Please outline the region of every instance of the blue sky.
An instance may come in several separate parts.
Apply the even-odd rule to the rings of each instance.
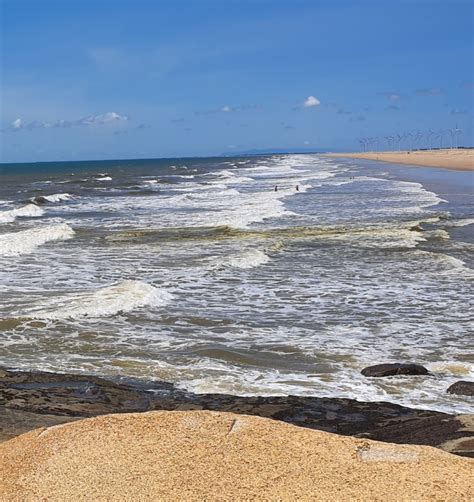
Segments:
[[[467,0],[397,0],[350,1],[256,0],[251,1],[69,0],[0,0],[2,25],[0,157],[1,162],[212,155],[265,148],[338,149],[359,149],[358,136],[382,137],[399,132],[438,130],[460,126],[462,144],[473,144],[473,3]]]

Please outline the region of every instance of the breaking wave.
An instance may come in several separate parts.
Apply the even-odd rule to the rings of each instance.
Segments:
[[[474,218],[463,218],[459,219],[450,221],[444,221],[442,225],[443,226],[447,228],[452,227],[462,227],[474,224]]]
[[[55,203],[70,200],[73,196],[67,193],[57,193],[59,194],[55,194],[44,196],[38,196],[31,199],[32,202],[36,204],[43,204],[48,202]]]
[[[41,304],[21,312],[22,317],[30,317],[40,319],[60,320],[65,319],[75,319],[87,317],[98,318],[109,316],[123,312],[129,312],[139,307],[152,306],[162,307],[171,301],[172,295],[165,291],[140,281],[126,280],[115,285],[102,288],[92,292],[88,292],[69,294],[47,300]]]
[[[58,224],[56,225],[42,226],[38,228],[30,229],[13,233],[9,233],[0,235],[0,256],[15,256],[32,253],[38,247],[50,241],[66,240],[72,238],[76,232],[67,224]]]
[[[44,211],[40,208],[34,204],[30,203],[20,208],[4,211],[0,212],[0,224],[5,223],[10,223],[14,221],[18,217],[39,217],[43,215]]]
[[[270,260],[269,256],[262,251],[258,249],[250,249],[238,254],[232,255],[226,258],[221,259],[217,264],[218,267],[230,267],[242,269],[249,269],[254,268],[269,262]]]

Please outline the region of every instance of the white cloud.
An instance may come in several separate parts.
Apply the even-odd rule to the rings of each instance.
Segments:
[[[320,101],[315,97],[311,95],[304,101],[304,107],[311,107],[320,105]]]
[[[52,127],[59,128],[70,128],[77,124],[74,123],[74,122],[62,119],[57,121],[52,124]]]
[[[377,93],[378,95],[386,97],[389,101],[394,102],[395,102],[399,101],[402,97],[401,95],[396,92],[390,91],[388,92],[381,92]]]
[[[226,105],[227,106],[225,106],[220,110],[223,112],[232,112],[232,108],[231,107]]]
[[[36,129],[48,128],[52,126],[51,125],[45,122],[35,120],[23,126],[24,128],[29,130]]]
[[[36,120],[25,124],[21,118],[15,119],[5,131],[31,130],[35,129],[56,128],[69,128],[79,126],[87,126],[104,125],[114,123],[127,121],[129,120],[127,116],[119,114],[115,112],[107,112],[103,114],[92,115],[76,120],[66,120],[62,119],[52,123],[45,122]]]
[[[17,130],[22,128],[23,127],[23,123],[21,119],[19,118],[15,120],[11,123],[11,126],[12,128]]]
[[[79,125],[101,125],[123,121],[127,121],[129,117],[122,115],[115,112],[105,112],[107,113],[96,115],[92,115],[81,119],[76,123]]]

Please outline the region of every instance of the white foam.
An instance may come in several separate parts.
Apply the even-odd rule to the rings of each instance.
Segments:
[[[171,301],[172,295],[168,292],[140,281],[127,280],[117,284],[99,289],[95,291],[63,295],[59,297],[48,299],[41,304],[22,312],[21,315],[34,318],[55,320],[85,318],[83,317],[99,318],[113,315],[122,312],[129,312],[139,307],[152,306],[160,307],[165,305]]]
[[[249,169],[243,168],[235,171],[224,169],[204,174],[206,182],[196,182],[191,179],[188,183],[170,187],[171,195],[157,197],[152,199],[138,196],[101,199],[97,198],[82,198],[79,206],[82,210],[102,211],[107,213],[108,225],[118,226],[124,223],[123,208],[128,207],[127,223],[142,226],[156,225],[159,217],[160,227],[193,226],[214,226],[227,225],[237,228],[247,228],[253,224],[285,216],[295,217],[295,213],[285,207],[284,199],[294,196],[309,189],[313,178],[324,180],[335,175],[330,166],[314,166],[314,158],[292,157],[274,158]],[[278,192],[274,191],[274,185],[278,185]],[[299,185],[299,192],[294,188]]]
[[[218,262],[218,266],[222,267],[223,266],[227,267],[228,266],[235,268],[245,269],[249,269],[257,267],[270,261],[270,258],[262,251],[258,249],[251,249],[245,251],[241,253],[235,254],[225,258],[221,258]]]
[[[57,193],[59,194],[54,194],[46,196],[41,197],[50,202],[55,203],[68,200],[72,198],[72,195],[71,195],[67,193]]]
[[[460,259],[454,257],[443,253],[438,253],[421,250],[417,250],[413,252],[417,255],[429,258],[434,261],[434,265],[437,265],[437,274],[459,274],[466,278],[470,278],[474,277],[474,271],[466,265],[466,263]]]
[[[419,224],[421,222],[413,222],[408,225],[367,226],[366,228],[349,228],[345,231],[331,235],[321,235],[323,239],[342,241],[346,241],[351,244],[361,247],[389,249],[392,248],[416,248],[419,243],[427,240],[427,232],[422,232],[410,230],[411,227]]]
[[[112,177],[108,176],[104,176],[102,177],[96,177],[95,179],[98,181],[112,181]]]
[[[16,256],[31,253],[38,247],[50,241],[65,240],[72,238],[74,236],[74,232],[72,228],[66,224],[53,225],[43,226],[18,232],[5,234],[0,235],[0,256]]]
[[[18,217],[41,217],[44,213],[43,209],[40,208],[34,204],[28,204],[20,208],[0,212],[0,223],[10,223],[14,221]]]
[[[449,221],[447,221],[443,222],[443,226],[448,227],[461,227],[470,225],[474,224],[474,218],[462,218],[464,219],[460,219]]]
[[[428,365],[429,370],[433,373],[438,374],[450,374],[462,377],[467,377],[465,376],[474,377],[474,364],[456,361],[447,361],[449,362],[432,363]]]
[[[253,180],[252,178],[248,177],[239,176],[238,173],[227,170],[222,170],[216,173],[209,173],[209,175],[213,175],[216,176],[222,180],[227,184],[235,184],[245,182],[252,182]]]

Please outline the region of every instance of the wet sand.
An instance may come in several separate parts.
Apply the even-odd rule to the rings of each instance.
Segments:
[[[404,164],[416,166],[435,167],[457,170],[470,171],[474,170],[474,149],[442,149],[444,150],[421,151],[381,152],[351,153],[330,153],[325,155],[329,157],[357,158],[399,164]]]
[[[453,456],[430,447],[397,445],[339,436],[330,433],[305,429],[264,418],[203,411],[182,412],[151,412],[140,414],[109,415],[32,431],[0,445],[0,499],[5,500],[197,500],[444,500],[470,500],[474,488],[473,461]]]

